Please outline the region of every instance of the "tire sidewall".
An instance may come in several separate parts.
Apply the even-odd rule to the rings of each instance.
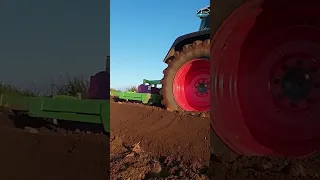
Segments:
[[[172,63],[169,64],[165,76],[164,81],[165,87],[163,90],[163,98],[164,102],[167,107],[167,109],[173,111],[178,110],[182,110],[182,109],[178,104],[175,99],[173,91],[173,88],[174,84],[173,84],[175,76],[178,70],[186,63],[192,60],[202,58],[206,58],[209,62],[210,60],[210,41],[208,46],[204,45],[200,46],[190,45],[185,45],[190,47],[185,48],[182,52],[177,52],[172,60]]]

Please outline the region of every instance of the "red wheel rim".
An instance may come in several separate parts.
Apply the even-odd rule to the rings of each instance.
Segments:
[[[206,59],[195,59],[186,63],[181,67],[179,69],[176,74],[174,78],[173,85],[173,91],[174,97],[177,103],[183,110],[190,111],[196,111],[200,112],[209,110],[210,106],[210,88],[209,84],[210,80],[210,62]]]
[[[213,38],[210,56],[215,58],[211,64],[212,72],[212,88],[211,101],[214,102],[211,107],[212,126],[216,132],[225,142],[231,148],[238,153],[250,155],[274,155],[303,157],[313,155],[318,151],[320,142],[319,119],[320,115],[319,102],[320,94],[316,89],[320,82],[320,74],[315,71],[319,68],[320,50],[320,30],[314,26],[320,27],[315,18],[318,12],[314,4],[305,4],[303,8],[298,4],[293,4],[289,1],[275,5],[266,0],[264,4],[258,0],[247,2],[235,11],[225,22]],[[299,67],[297,72],[309,70],[312,81],[308,81],[309,90],[299,90],[283,93],[283,82],[292,83],[288,75],[294,67]],[[297,97],[297,91],[306,96],[292,102],[292,97]],[[290,13],[284,14],[281,9],[286,7],[286,12],[295,12],[296,15]],[[296,65],[298,61],[303,63],[304,68]],[[306,20],[314,24],[306,26]],[[233,29],[232,33],[225,29]]]

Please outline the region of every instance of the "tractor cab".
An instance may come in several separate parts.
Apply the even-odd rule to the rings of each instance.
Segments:
[[[94,75],[90,77],[90,82],[88,90],[88,95],[89,99],[110,99],[110,93],[109,95],[110,89],[110,85],[109,87],[110,81],[110,56],[106,56],[106,66],[104,71],[101,71]]]
[[[161,84],[160,80],[148,80],[144,79],[142,84],[138,86],[138,93],[144,93],[159,94],[160,89],[161,88],[157,86],[161,86]]]
[[[199,31],[203,30],[210,29],[210,6],[208,6],[203,8],[202,8],[197,11],[197,16],[201,19],[201,23],[200,26]]]
[[[162,85],[161,84],[160,80],[149,80],[143,79],[143,84],[148,85],[151,89],[151,87],[158,88],[160,88],[158,87]]]

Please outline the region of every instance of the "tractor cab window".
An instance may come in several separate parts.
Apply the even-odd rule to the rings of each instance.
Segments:
[[[205,17],[202,17],[201,19],[201,23],[199,31],[200,30],[210,29],[210,15],[209,15]]]

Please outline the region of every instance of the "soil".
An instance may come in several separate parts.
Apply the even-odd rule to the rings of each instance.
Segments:
[[[233,154],[227,157],[222,154],[209,156],[210,152],[209,141],[209,117],[202,114],[195,114],[171,112],[158,108],[129,103],[119,103],[111,102],[111,126],[110,163],[111,161],[110,178],[114,180],[128,179],[132,180],[147,179],[178,179],[203,180],[207,179],[228,180],[240,180],[244,179],[253,180],[267,180],[271,179],[288,180],[320,179],[320,160],[317,158],[310,160],[302,160],[291,158],[263,157],[258,157],[238,156],[226,151],[225,154]]]
[[[72,179],[83,180],[104,180],[109,179],[116,180],[163,179],[188,179],[192,180],[219,179],[237,180],[246,179],[258,180],[277,179],[281,180],[290,179],[320,179],[320,161],[318,157],[311,160],[302,160],[290,158],[234,156],[227,159],[222,156],[214,155],[210,157],[209,134],[209,117],[205,114],[169,112],[160,108],[128,103],[121,103],[111,102],[111,133],[109,142],[109,136],[98,131],[89,131],[81,129],[72,130],[64,124],[64,128],[55,126],[40,119],[34,119],[24,116],[14,116],[12,112],[5,109],[0,109],[0,153],[0,178],[10,180],[33,179],[38,180],[68,180]]]
[[[129,179],[133,180],[144,179],[206,179],[206,172],[208,168],[210,157],[209,132],[209,117],[203,114],[196,114],[169,112],[160,108],[131,103],[123,103],[111,102],[111,134],[110,141],[111,160],[110,178],[115,180],[119,179]]]
[[[104,180],[109,179],[109,139],[108,135],[95,133],[84,133],[80,131],[72,131],[52,126],[50,128],[49,123],[38,123],[46,121],[28,118],[24,116],[13,116],[12,112],[5,109],[0,109],[0,157],[1,161],[0,166],[0,179],[13,180],[29,179],[38,180],[68,180],[72,179],[83,180]],[[27,121],[33,123],[20,123]]]
[[[302,160],[291,158],[265,157],[255,157],[239,156],[232,161],[224,161],[220,159],[216,156],[211,156],[211,164],[208,173],[208,177],[211,179],[217,179],[222,180],[226,179],[231,180],[267,180],[271,179],[288,180],[299,180],[320,179],[320,163],[319,158]]]

